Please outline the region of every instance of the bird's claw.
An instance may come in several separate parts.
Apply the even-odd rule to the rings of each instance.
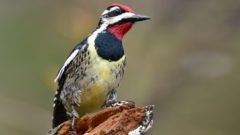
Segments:
[[[77,118],[78,120],[79,116],[79,114],[78,113],[74,108],[72,112],[73,117]]]
[[[117,101],[113,102],[106,107],[116,107],[124,105],[133,105],[134,107],[134,103],[131,101]]]
[[[77,132],[75,131],[69,131],[67,135],[77,135]]]
[[[67,115],[71,118],[72,118],[72,124],[71,124],[71,128],[73,133],[74,132],[75,124],[76,124],[76,120],[79,119],[79,115],[78,112],[75,109],[74,107],[72,107],[72,112],[67,112]],[[71,135],[74,135],[74,134],[71,134]],[[70,134],[69,134],[70,135]]]
[[[71,118],[76,117],[74,118],[79,118],[79,116],[76,110],[74,108],[72,112],[67,112],[67,115]]]

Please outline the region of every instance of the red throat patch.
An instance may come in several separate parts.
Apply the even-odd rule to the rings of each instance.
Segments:
[[[116,36],[119,40],[122,40],[123,36],[130,30],[133,24],[129,22],[125,23],[119,24],[117,24],[108,28],[109,32],[110,32]]]

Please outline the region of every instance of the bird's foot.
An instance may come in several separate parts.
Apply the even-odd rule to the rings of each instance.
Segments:
[[[77,132],[75,131],[69,131],[67,135],[77,135]]]
[[[71,131],[73,131],[74,133],[75,125],[78,118],[79,120],[79,115],[77,111],[76,111],[74,107],[72,107],[72,111],[70,114],[69,112],[67,113],[70,118],[72,118]]]
[[[106,105],[106,107],[116,107],[120,106],[127,105],[135,106],[134,102],[130,101],[116,101],[112,102],[108,102]]]
[[[79,118],[79,116],[76,110],[75,109],[71,112],[67,112],[68,117],[72,118],[77,117],[75,118]]]

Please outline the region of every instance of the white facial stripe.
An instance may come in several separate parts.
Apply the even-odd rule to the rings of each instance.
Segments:
[[[111,8],[110,8],[109,12],[110,10],[110,12],[114,10],[120,9],[120,8],[116,6]]]
[[[101,14],[103,15],[107,14],[109,11],[110,10],[103,10],[105,11]]]
[[[115,6],[115,7],[110,8],[109,10],[106,10],[101,14],[104,15],[115,10],[120,9],[120,8]]]
[[[127,12],[122,14],[121,15],[109,18],[107,18],[103,19],[104,22],[109,24],[113,24],[123,19],[126,19],[131,17],[136,14],[133,13]]]

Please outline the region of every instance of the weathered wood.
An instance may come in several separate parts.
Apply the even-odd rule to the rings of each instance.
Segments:
[[[88,114],[85,115],[78,120],[75,127],[73,131],[71,131],[71,120],[69,120],[65,122],[56,128],[50,131],[48,135],[129,135],[138,135],[146,133],[146,131],[148,131],[152,125],[153,119],[152,121],[153,111],[152,113],[153,106],[148,106],[143,108],[135,107],[134,103],[130,104],[124,104],[120,106],[109,108],[104,108],[96,112]]]

